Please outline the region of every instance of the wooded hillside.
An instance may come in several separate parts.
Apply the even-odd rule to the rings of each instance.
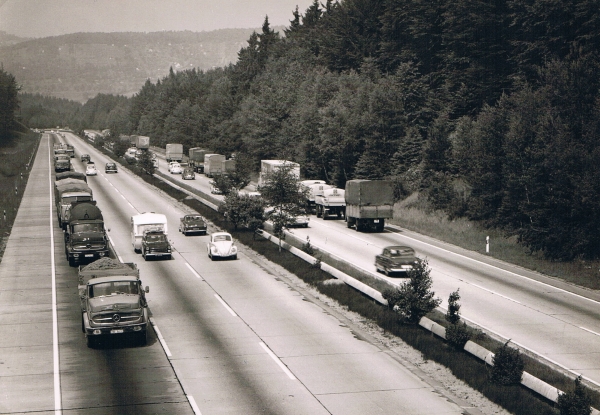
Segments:
[[[283,37],[276,34],[265,20],[262,30],[250,36],[235,65],[206,71],[173,71],[156,83],[149,81],[129,100],[94,116],[109,124],[85,126],[150,136],[155,146],[177,141],[188,147],[208,147],[219,153],[245,152],[255,159],[288,158],[300,163],[307,178],[322,178],[339,186],[353,178],[394,179],[399,197],[417,191],[430,207],[446,211],[452,217],[465,216],[517,236],[529,248],[556,259],[600,257],[600,108],[599,91],[600,9],[598,1],[559,2],[542,0],[346,0],[335,3],[329,0],[323,5],[317,1],[303,13],[296,11]],[[97,107],[98,101],[91,100],[82,111]]]

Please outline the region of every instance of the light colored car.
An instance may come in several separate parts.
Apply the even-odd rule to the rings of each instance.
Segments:
[[[417,264],[419,260],[416,256],[414,249],[407,246],[388,246],[383,248],[383,252],[375,257],[375,265],[377,272],[382,272],[389,276],[391,273],[403,273],[405,274],[413,269]]]
[[[177,162],[172,162],[170,163],[169,164],[169,172],[172,174],[182,174],[183,169],[182,169],[180,164]]]
[[[86,176],[88,176],[97,175],[97,171],[96,167],[94,163],[88,163],[86,167],[86,173],[85,171]]]
[[[215,232],[210,235],[210,239],[207,245],[208,256],[213,260],[217,257],[220,258],[228,258],[237,259],[237,248],[234,243],[231,234],[224,232]]]

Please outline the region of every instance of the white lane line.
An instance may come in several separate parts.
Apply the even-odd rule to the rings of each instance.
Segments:
[[[52,309],[53,331],[53,368],[54,390],[54,400],[55,414],[58,415],[62,414],[61,388],[60,377],[60,366],[58,344],[57,304],[56,281],[56,276],[54,256],[53,218],[52,203],[51,201],[49,211],[50,225],[50,247],[51,269],[52,291]],[[50,146],[50,140],[48,140],[48,146],[49,154],[48,158],[49,164],[49,200],[52,201],[53,196],[52,183],[52,173],[50,167],[52,165],[50,155],[52,154]]]
[[[581,326],[579,326],[579,328],[593,334],[597,336],[600,336],[600,333],[594,331]]]
[[[600,386],[600,383],[578,372],[550,358],[539,352],[511,339],[509,339],[511,343],[515,344],[524,350],[526,350],[538,356],[542,357],[549,362],[577,376],[582,376],[582,378],[597,386]],[[508,339],[507,337],[495,331],[490,328],[475,322],[474,320],[461,316],[465,320],[484,330],[494,334],[498,336],[503,339]],[[582,327],[580,328],[587,330]]]
[[[195,414],[197,415],[201,415],[201,412],[195,401],[195,400],[192,395],[187,395],[188,400],[190,403]]]
[[[462,281],[467,284],[478,288],[482,290],[498,296],[507,300],[518,304],[522,304],[522,303],[518,301],[506,296],[499,293],[476,284],[468,283],[470,282]]]
[[[172,355],[158,327],[155,323],[153,318],[149,318],[152,325],[163,348],[168,358],[172,357]]]
[[[418,239],[413,238],[407,235],[402,235],[403,237],[444,252],[453,255],[494,269],[498,271],[507,273],[509,274],[541,285],[576,297],[582,299],[598,304],[600,304],[600,302],[598,301],[572,292],[534,279],[499,267],[495,265],[491,264],[466,256],[429,243],[423,241]]]
[[[260,345],[286,374],[291,380],[296,380],[296,378],[291,372],[271,350],[262,342],[259,342]]]
[[[110,235],[107,235],[112,246],[114,251],[118,258],[121,263],[125,263],[124,262],[122,258],[117,252],[115,245]]]
[[[231,315],[235,317],[237,315],[225,302],[218,294],[214,294],[214,295],[223,306],[228,310]]]
[[[203,278],[194,270],[190,264],[186,262],[185,264],[189,269],[196,277],[202,281],[203,281]]]

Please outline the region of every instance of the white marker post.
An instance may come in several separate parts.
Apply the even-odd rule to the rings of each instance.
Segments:
[[[488,236],[486,236],[486,253],[489,253],[489,241],[490,237]]]

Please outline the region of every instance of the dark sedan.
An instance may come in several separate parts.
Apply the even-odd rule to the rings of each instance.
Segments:
[[[375,261],[375,266],[378,272],[382,272],[389,276],[392,273],[405,273],[413,269],[414,266],[418,263],[419,259],[415,256],[415,252],[412,248],[405,246],[388,246],[383,249],[382,253],[376,256]]]

